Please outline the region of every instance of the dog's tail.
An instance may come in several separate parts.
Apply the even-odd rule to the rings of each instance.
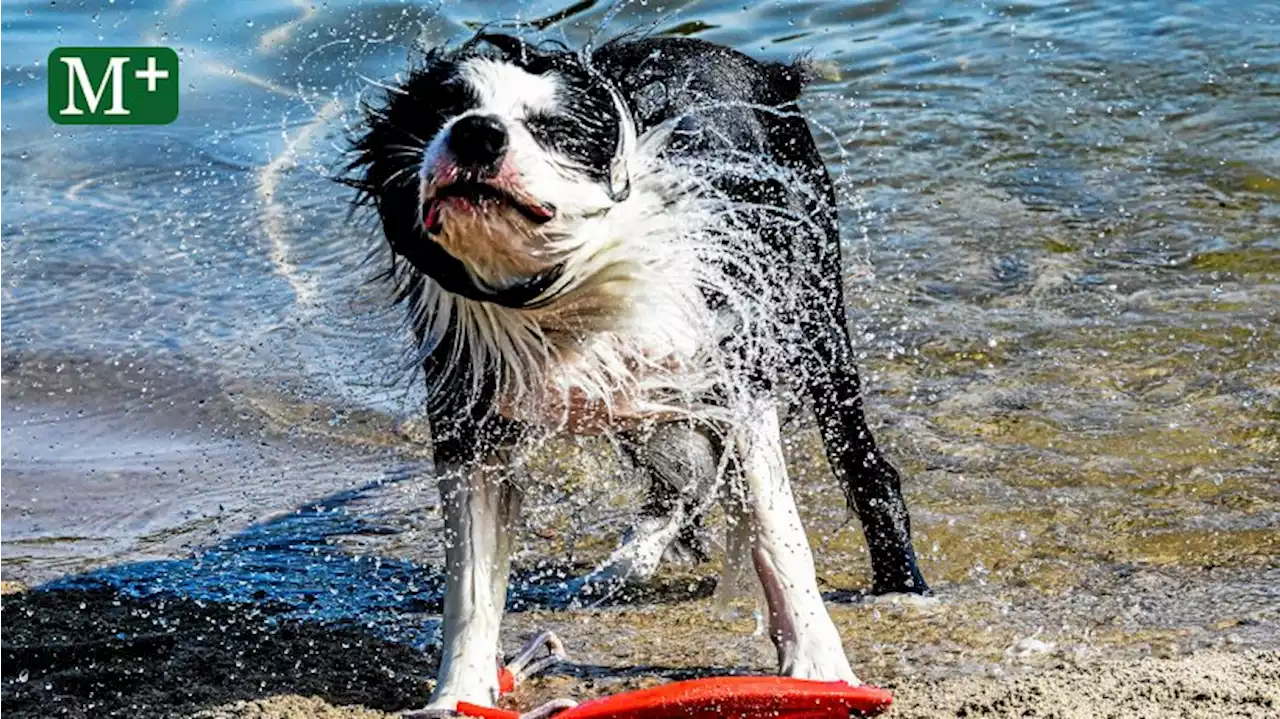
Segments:
[[[774,87],[778,90],[781,102],[792,102],[798,99],[806,86],[815,81],[820,80],[833,82],[840,80],[840,71],[838,66],[830,61],[817,60],[807,57],[803,57],[792,63],[767,63],[766,68]]]

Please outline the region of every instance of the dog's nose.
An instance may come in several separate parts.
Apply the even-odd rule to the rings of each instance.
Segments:
[[[508,139],[505,127],[500,119],[491,115],[468,115],[456,121],[451,127],[447,141],[447,146],[459,166],[478,170],[487,175],[495,174],[507,149]]]

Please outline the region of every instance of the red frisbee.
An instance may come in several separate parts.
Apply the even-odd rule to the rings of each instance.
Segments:
[[[846,719],[851,715],[874,716],[888,708],[893,698],[888,691],[868,686],[852,686],[843,682],[826,682],[770,676],[730,676],[683,681],[591,700],[554,714],[555,719],[753,719]],[[520,713],[458,702],[457,711],[462,715],[484,719],[518,719]]]

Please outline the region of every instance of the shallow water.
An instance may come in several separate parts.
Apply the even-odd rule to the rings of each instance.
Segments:
[[[571,43],[638,25],[716,40],[769,59],[807,54],[838,66],[840,77],[815,84],[804,103],[841,192],[848,280],[875,425],[906,479],[924,569],[942,601],[922,609],[854,601],[869,579],[861,537],[820,460],[815,433],[798,417],[787,429],[822,579],[861,674],[963,672],[1018,656],[1017,642],[1033,635],[1069,651],[1177,652],[1204,646],[1280,647],[1280,6],[1270,2],[774,3],[636,3],[616,12],[590,0],[566,8],[554,3],[240,3],[211,10],[196,3],[5,3],[3,18],[3,565],[5,578],[60,585],[98,583],[213,600],[280,601],[297,615],[337,620],[378,618],[379,631],[428,645],[438,587],[438,509],[416,420],[420,391],[399,365],[407,341],[365,254],[377,244],[371,224],[346,221],[348,193],[327,179],[339,169],[344,128],[361,94],[403,68],[410,41],[461,38],[479,23],[518,16]],[[565,579],[605,554],[624,524],[630,495],[612,482],[616,469],[590,445],[561,447],[534,462],[550,482],[532,499],[515,598],[522,606],[559,608],[567,598]],[[673,568],[666,584],[623,609],[523,612],[512,626],[564,622],[581,654],[612,665],[769,666],[767,643],[744,630],[708,650],[702,594],[715,567]],[[45,114],[43,59],[54,45],[167,43],[182,54],[182,117],[161,128],[54,128]],[[610,612],[611,637],[566,619]]]

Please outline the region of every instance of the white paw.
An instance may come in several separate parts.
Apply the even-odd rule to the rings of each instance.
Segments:
[[[425,707],[402,714],[402,719],[436,719],[440,717],[451,717],[457,715],[456,707],[460,701],[480,706],[490,707],[495,705],[498,695],[498,690],[495,670],[492,684],[486,681],[453,681],[449,687],[438,686]],[[467,677],[467,679],[476,679],[476,677]]]
[[[587,577],[587,583],[604,586],[613,586],[650,579],[656,573],[664,554],[675,539],[680,529],[679,517],[671,518],[650,518],[643,521],[624,536],[622,545],[615,550],[606,562]]]
[[[789,677],[822,681],[843,681],[854,686],[862,684],[854,673],[848,660],[840,646],[816,646],[806,647],[797,647],[781,669],[781,674]]]
[[[427,706],[420,709],[405,712],[400,715],[400,719],[447,719],[459,716],[456,710],[457,700],[450,697],[437,700],[432,700]]]

